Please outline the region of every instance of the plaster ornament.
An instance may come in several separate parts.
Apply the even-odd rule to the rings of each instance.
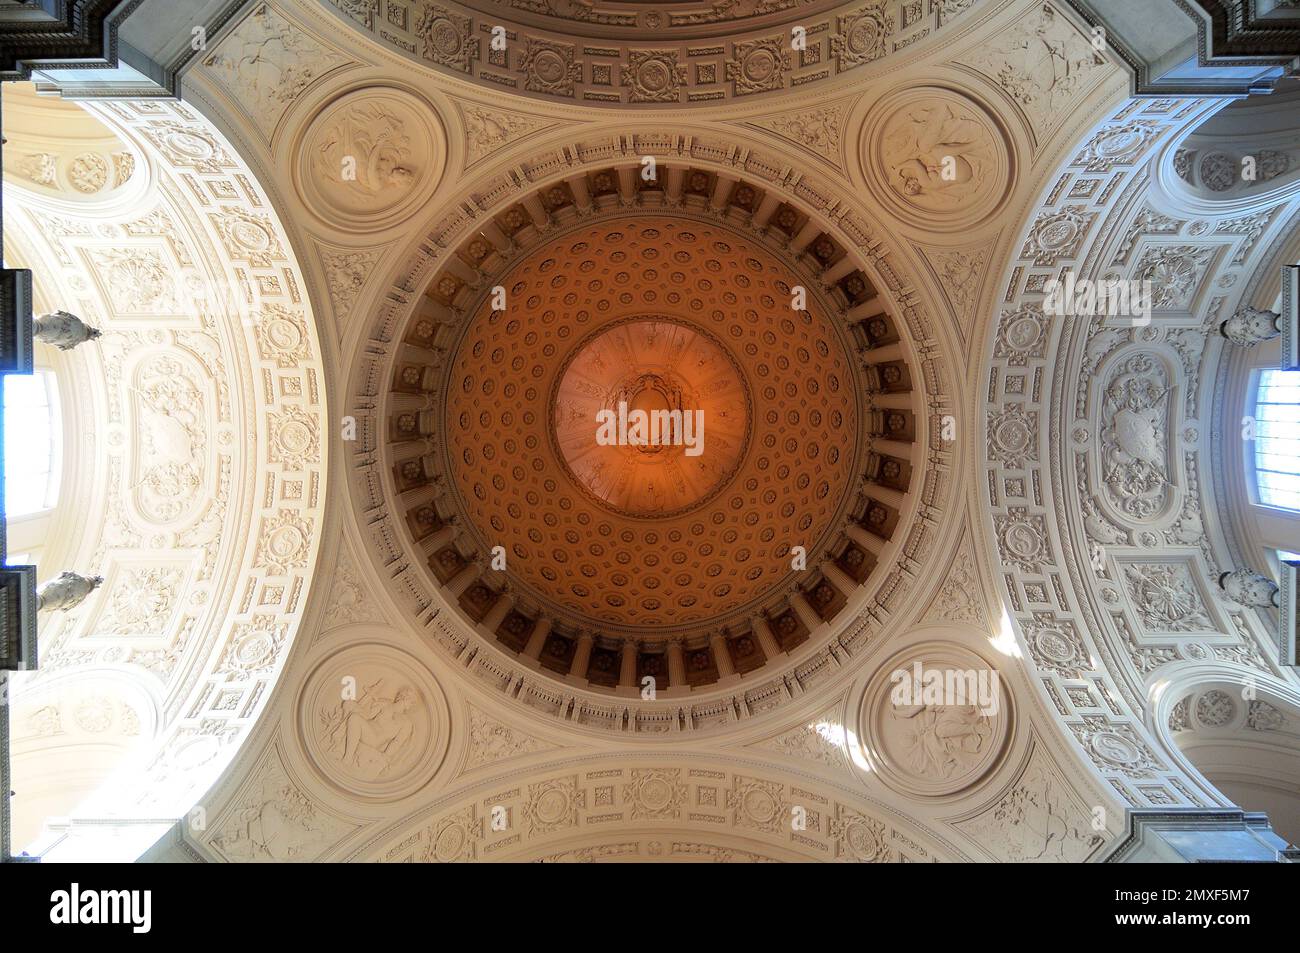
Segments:
[[[322,76],[349,61],[344,55],[315,41],[267,4],[261,3],[203,60],[202,65],[228,93],[233,101],[249,114],[268,141],[272,139],[279,121],[291,104]]]
[[[1084,805],[1051,762],[1050,757],[1035,745],[1026,769],[1011,789],[993,806],[970,820],[958,822],[957,826],[989,849],[997,860],[1004,862],[1080,862],[1089,858],[1104,842],[1102,834],[1091,829],[1090,816]]]
[[[1007,140],[990,114],[977,101],[954,89],[923,86],[894,93],[879,103],[863,125],[861,169],[873,191],[895,210],[900,220],[923,223],[937,230],[976,225],[987,218],[1008,194],[1010,166]]]
[[[1011,724],[1008,693],[1001,687],[996,671],[977,655],[956,644],[933,642],[912,647],[890,659],[870,682],[863,695],[859,741],[883,781],[901,792],[918,797],[945,797],[968,791],[990,773],[1005,748]]]
[[[1171,483],[1167,432],[1171,424],[1170,387],[1167,368],[1163,361],[1147,353],[1138,353],[1119,364],[1111,375],[1105,389],[1101,417],[1104,424],[1099,433],[1101,474],[1109,502],[1132,519],[1147,520],[1164,511]]]
[[[552,749],[554,745],[523,733],[471,707],[469,711],[469,740],[464,765],[466,771],[496,762]]]
[[[1107,172],[1117,165],[1131,164],[1144,154],[1160,131],[1159,124],[1152,120],[1140,119],[1117,125],[1107,126],[1096,133],[1074,160],[1074,165],[1082,165],[1090,172]]]
[[[1151,307],[1156,310],[1172,310],[1185,309],[1191,306],[1193,297],[1210,262],[1213,249],[1199,246],[1162,246],[1149,247],[1137,264],[1134,278],[1139,281],[1149,281],[1151,285]]]
[[[380,104],[357,104],[344,111],[335,121],[329,131],[323,133],[317,145],[318,153],[317,167],[325,177],[343,189],[354,189],[372,196],[378,196],[387,191],[402,192],[412,187],[415,171],[410,164],[412,157],[410,138],[403,131],[404,123]]]
[[[1147,632],[1213,632],[1217,631],[1208,614],[1200,593],[1191,577],[1189,566],[1185,563],[1165,564],[1134,563],[1125,567],[1125,579],[1140,622]]]
[[[103,156],[95,153],[85,153],[78,156],[69,164],[67,172],[68,179],[76,190],[85,194],[91,194],[101,191],[109,182],[109,163]]]
[[[999,85],[1024,111],[1031,134],[1039,141],[1046,140],[1058,124],[1071,112],[1070,107],[1100,78],[1107,59],[1073,23],[1048,3],[1043,3],[1035,12],[1020,18],[1012,28],[977,48],[977,52],[967,61]]]
[[[62,310],[39,316],[33,320],[33,338],[65,351],[73,349],[83,343],[100,338],[103,332],[88,325],[74,314]]]
[[[353,227],[378,228],[393,224],[420,199],[432,193],[442,175],[446,146],[441,130],[434,131],[432,109],[411,94],[386,87],[367,87],[347,94],[316,116],[302,137],[303,149],[293,173],[313,213],[343,231]]]
[[[139,364],[133,378],[133,415],[139,452],[131,462],[132,499],[141,515],[155,525],[174,524],[193,514],[199,503],[198,499],[208,465],[207,420],[208,405],[203,384],[204,374],[186,354],[157,356]]]
[[[732,811],[732,822],[735,827],[773,833],[783,831],[789,823],[791,813],[784,783],[734,775],[732,788],[726,792],[726,807]]]
[[[263,764],[256,780],[220,821],[208,846],[227,860],[242,862],[302,862],[317,859],[330,846],[354,828],[319,809],[314,798],[287,777],[277,751],[274,757]]]
[[[842,165],[840,152],[843,132],[849,108],[848,100],[776,115],[771,117],[751,120],[752,124],[768,129],[791,141],[799,144],[828,160],[838,168]]]
[[[1081,205],[1072,205],[1056,210],[1044,210],[1040,212],[1020,253],[1020,257],[1033,259],[1035,264],[1042,266],[1052,266],[1063,258],[1074,258],[1081,243],[1097,217],[1097,213]]]
[[[580,785],[577,775],[551,779],[529,785],[527,796],[522,806],[521,813],[530,835],[544,834],[575,827],[579,825],[579,811],[586,808],[586,790]]]
[[[1240,167],[1233,157],[1221,152],[1211,152],[1201,158],[1199,166],[1200,183],[1206,188],[1215,192],[1225,192],[1238,183]]]
[[[966,202],[986,185],[993,161],[993,143],[988,129],[967,110],[948,102],[921,103],[899,111],[883,128],[883,150],[889,167],[891,188],[911,203],[934,209],[948,209]]]
[[[676,50],[634,50],[629,52],[629,62],[622,67],[622,83],[628,90],[628,101],[632,103],[674,103],[678,101],[681,88],[686,83],[687,65],[678,63],[678,54]]]
[[[682,769],[678,768],[631,769],[631,781],[623,786],[623,802],[630,806],[630,816],[632,820],[649,819],[680,819],[682,808],[687,804],[687,786],[681,781]]]
[[[449,720],[444,698],[425,669],[404,653],[384,645],[360,645],[350,647],[332,656],[310,676],[299,703],[300,730],[311,763],[324,778],[356,796],[381,801],[396,800],[420,788],[436,770],[446,750]]]
[[[97,625],[105,631],[118,635],[166,635],[166,627],[184,584],[184,572],[174,568],[151,567],[127,572],[116,578],[112,589],[107,612]]]
[[[791,53],[786,47],[785,38],[772,38],[733,43],[733,57],[725,61],[725,77],[733,82],[733,93],[738,96],[784,88],[785,75],[791,66]]]
[[[570,98],[574,97],[574,84],[582,79],[582,65],[575,60],[575,47],[571,44],[529,37],[525,41],[525,47],[518,69],[524,76],[524,88],[532,92]]]
[[[472,62],[480,57],[480,40],[475,37],[471,20],[457,15],[437,5],[425,3],[414,31],[422,43],[422,57],[443,66],[466,73],[472,72]]]
[[[1197,722],[1209,728],[1222,728],[1232,721],[1236,714],[1236,706],[1231,696],[1220,690],[1215,689],[1207,692],[1200,696],[1197,700],[1195,711]]]
[[[844,768],[844,748],[846,732],[835,709],[828,709],[825,713],[754,747],[777,752],[789,758],[812,761],[832,769],[838,770]]]
[[[837,62],[837,72],[842,72],[884,56],[888,51],[889,37],[894,33],[894,19],[882,1],[865,6],[856,12],[838,17],[836,33],[831,40],[831,51]]]
[[[1219,329],[1222,336],[1233,344],[1243,347],[1251,347],[1279,336],[1282,331],[1282,317],[1279,313],[1266,309],[1243,306],[1235,311],[1232,316],[1221,323]]]
[[[541,129],[554,125],[553,119],[472,104],[462,104],[461,108],[466,134],[467,151],[466,162],[470,166],[515,141]]]
[[[836,856],[862,863],[879,863],[892,862],[894,857],[889,847],[889,831],[884,823],[840,804],[836,804],[836,814],[831,820],[831,835],[836,843]]]
[[[1242,606],[1261,608],[1277,608],[1280,604],[1280,587],[1268,577],[1250,569],[1239,569],[1222,573],[1219,578],[1219,585],[1228,598]]]
[[[12,167],[19,174],[38,184],[57,188],[57,162],[58,156],[52,153],[41,152],[18,156]]]
[[[1286,724],[1287,719],[1277,707],[1264,701],[1252,700],[1248,705],[1246,720],[1246,725],[1254,731],[1272,731],[1280,729]]]
[[[81,604],[105,579],[101,576],[85,576],[72,571],[64,571],[55,579],[47,582],[37,589],[37,610],[69,610]]]

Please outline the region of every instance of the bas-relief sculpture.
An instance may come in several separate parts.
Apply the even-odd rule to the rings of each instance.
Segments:
[[[995,669],[976,654],[951,642],[927,642],[898,654],[884,662],[865,689],[858,725],[858,739],[873,767],[885,783],[920,799],[951,796],[977,785],[995,767],[1008,742],[1014,721],[1008,690],[1002,685]],[[942,688],[949,672],[961,675],[963,687],[974,693],[971,697],[929,697],[920,693],[923,682],[935,677]]]
[[[437,769],[446,750],[449,726],[446,705],[431,675],[406,654],[390,647],[353,644],[328,658],[311,674],[299,704],[299,724],[308,758],[323,777],[362,798],[395,800],[420,788]]]
[[[325,74],[349,62],[342,54],[321,44],[298,28],[268,4],[259,4],[232,32],[218,43],[216,50],[205,57],[203,63],[227,90],[239,108],[246,110],[267,141],[271,140],[281,117],[303,92]]]
[[[947,210],[964,203],[972,194],[988,188],[994,160],[992,139],[987,128],[967,111],[949,102],[934,102],[900,110],[886,124],[882,133],[883,149],[890,173],[889,186],[907,201],[928,210]]]
[[[974,838],[1000,862],[1081,862],[1089,859],[1106,840],[1093,826],[1093,814],[1055,769],[1048,757],[1036,745],[1024,771],[1010,789],[988,810],[967,821],[957,821],[957,827]]]
[[[288,776],[279,753],[273,749],[257,768],[251,781],[216,824],[207,846],[224,860],[235,862],[305,862],[318,859],[322,853],[356,827],[341,820],[319,807],[314,798]]]
[[[293,173],[311,210],[334,227],[345,231],[357,228],[379,230],[404,219],[417,201],[432,194],[440,180],[447,150],[443,132],[431,107],[404,90],[371,85],[343,95],[313,117],[302,139]]]

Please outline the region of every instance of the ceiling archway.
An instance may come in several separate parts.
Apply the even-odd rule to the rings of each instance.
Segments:
[[[23,755],[40,760],[42,747],[59,746],[83,709],[75,706],[51,721],[48,695],[81,692],[111,717],[92,717],[97,744],[116,736],[133,755],[99,763],[99,786],[83,784],[80,812],[152,817],[183,813],[232,759],[265,706],[300,623],[314,570],[326,492],[325,399],[320,348],[303,278],[268,199],[232,148],[207,121],[177,102],[126,102],[84,106],[32,97],[22,105],[35,119],[48,106],[47,120],[10,130],[12,145],[32,156],[51,148],[66,121],[71,159],[56,150],[47,165],[6,170],[5,232],[24,235],[11,249],[27,255],[42,301],[75,312],[104,332],[100,340],[59,357],[57,372],[78,396],[68,435],[84,464],[66,473],[59,516],[66,528],[39,557],[42,579],[68,567],[106,577],[103,585],[75,610],[41,617],[40,668],[16,692],[20,724],[34,729]],[[113,161],[98,189],[90,177],[87,141]],[[50,182],[32,180],[29,171],[54,168]],[[115,185],[111,169],[131,174]],[[86,141],[86,128],[104,132]]]

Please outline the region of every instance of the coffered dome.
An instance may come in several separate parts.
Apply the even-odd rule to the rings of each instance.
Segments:
[[[394,492],[438,582],[451,585],[469,619],[511,652],[541,651],[542,666],[610,689],[639,671],[700,687],[793,648],[838,611],[871,575],[879,549],[897,530],[911,485],[915,429],[907,351],[867,276],[810,217],[757,186],[693,168],[660,169],[665,186],[610,168],[547,187],[506,210],[461,248],[450,266],[434,277],[403,338],[407,348],[394,367],[388,443]],[[639,446],[631,427],[638,413],[677,426]],[[672,679],[667,653],[679,650],[689,672]],[[638,203],[620,202],[620,190],[635,182]],[[626,643],[638,652],[636,666],[622,662]]]

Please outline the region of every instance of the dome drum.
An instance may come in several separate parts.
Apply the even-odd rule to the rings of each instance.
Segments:
[[[432,577],[481,639],[538,671],[597,692],[634,693],[646,676],[672,695],[724,685],[796,652],[875,582],[908,515],[918,445],[910,346],[871,278],[828,227],[775,191],[736,175],[665,161],[649,182],[630,164],[586,170],[522,196],[460,242],[431,280],[401,334],[384,411],[391,485],[411,538],[423,552]],[[699,458],[679,446],[604,446],[594,439],[596,414],[620,408],[667,415],[698,411],[705,424]],[[487,555],[504,551],[506,569],[491,568]],[[505,289],[507,307],[497,311],[493,288]]]

